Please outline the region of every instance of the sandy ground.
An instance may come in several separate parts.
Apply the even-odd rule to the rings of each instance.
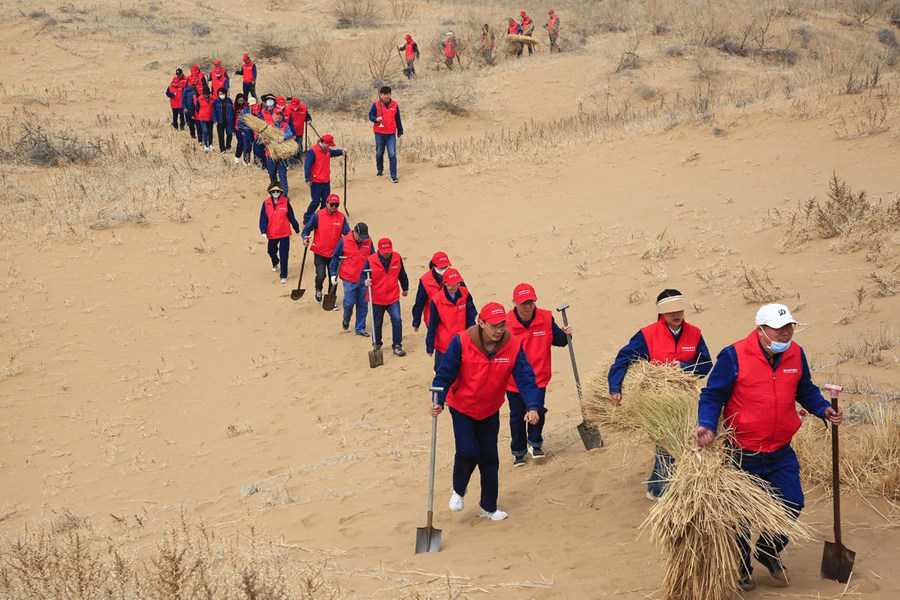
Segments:
[[[0,242],[0,344],[10,365],[0,383],[0,479],[6,489],[0,502],[0,529],[8,536],[71,512],[104,527],[128,529],[138,549],[154,544],[162,527],[184,514],[226,532],[251,524],[298,548],[299,560],[322,561],[348,597],[395,598],[405,586],[447,574],[476,598],[659,598],[661,554],[639,530],[648,508],[643,482],[652,461],[650,447],[629,445],[612,434],[605,449],[586,454],[575,430],[580,417],[567,351],[555,350],[543,464],[513,470],[505,428],[501,428],[501,506],[511,518],[496,524],[475,518],[476,482],[462,514],[447,510],[453,449],[449,418],[439,418],[435,525],[444,531],[441,553],[414,556],[415,529],[425,523],[428,456],[430,359],[424,353],[424,331],[410,331],[411,298],[403,300],[406,358],[386,356],[383,368],[367,368],[368,341],[341,331],[338,313],[325,314],[312,299],[312,264],[307,265],[304,299],[290,302],[302,255],[295,239],[288,286],[272,273],[256,225],[266,179],[260,172],[235,169],[189,207],[193,220],[183,224],[151,217],[151,225],[90,232],[87,240],[34,245],[11,239]],[[682,126],[667,132],[620,132],[603,141],[565,144],[534,161],[506,158],[498,170],[401,162],[401,184],[376,179],[369,157],[356,157],[350,204],[353,221],[366,221],[374,237],[390,236],[412,279],[422,274],[433,251],[444,250],[461,271],[478,305],[493,299],[508,304],[514,284],[532,282],[545,309],[568,301],[580,370],[585,376],[654,316],[652,298],[664,287],[679,287],[700,308],[686,317],[701,328],[713,353],[749,332],[757,305],[746,302],[735,280],[742,264],[765,266],[798,318],[813,326],[798,337],[816,365],[833,365],[838,344],[864,332],[897,325],[898,297],[872,299],[871,309],[847,326],[833,322],[874,268],[862,253],[840,254],[818,239],[796,252],[779,253],[784,213],[811,196],[823,197],[832,172],[874,197],[897,197],[898,140],[889,133],[852,140],[839,139],[829,119],[790,120],[777,104],[766,111],[736,111],[727,118],[728,135],[715,136],[708,125]],[[851,589],[862,599],[898,599],[896,517],[882,501],[845,497],[845,544],[858,553]],[[820,541],[786,551],[793,584],[789,591],[763,585],[752,596],[767,598],[837,597],[845,586],[819,579]],[[152,115],[154,144],[186,145],[185,136],[167,131],[164,74],[156,71],[126,86],[121,114]],[[499,68],[494,90],[479,99],[473,121],[508,123],[531,113],[528,102]],[[584,68],[584,54],[535,63],[533,94],[557,101],[559,114],[575,113],[574,93],[552,96],[559,73]],[[883,387],[900,385],[897,369],[848,364],[814,375],[820,385],[830,373],[864,374]],[[831,509],[819,489],[810,491],[804,519],[830,541]],[[49,47],[43,72],[29,68],[24,87],[71,71],[50,66],[74,57]],[[92,61],[98,70],[118,71],[124,63],[108,42]],[[674,243],[671,259],[641,259],[659,234]],[[464,118],[437,123],[449,137],[469,135]],[[77,109],[114,111],[103,90]],[[295,210],[306,206],[300,174],[290,173]],[[428,118],[407,114],[407,128],[429,127]],[[696,273],[719,273],[715,285],[704,284]],[[6,29],[0,49],[12,46],[15,35]],[[515,75],[529,74],[529,66],[514,65]]]

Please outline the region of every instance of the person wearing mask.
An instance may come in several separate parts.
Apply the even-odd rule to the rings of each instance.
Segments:
[[[684,296],[676,289],[665,289],[658,295],[656,304],[657,322],[640,329],[618,353],[608,372],[608,382],[611,402],[617,406],[623,401],[622,384],[630,364],[642,360],[663,364],[676,363],[683,370],[700,378],[705,377],[712,368],[711,356],[699,328],[687,323],[684,318],[684,312],[689,306]],[[663,494],[670,470],[674,464],[674,458],[663,447],[657,446],[653,469],[647,481],[647,498],[653,500],[659,500]]]
[[[300,229],[288,197],[283,193],[284,191],[278,183],[270,183],[267,189],[269,195],[263,202],[259,220],[260,234],[268,240],[267,252],[270,257],[273,271],[280,270],[280,281],[282,285],[287,282],[291,229],[298,234]]]
[[[402,348],[402,323],[399,296],[408,296],[409,280],[400,254],[393,250],[392,241],[388,238],[383,238],[378,241],[378,252],[368,257],[364,268],[371,271],[371,279],[366,281],[366,286],[370,287],[373,315],[373,334],[376,347],[382,347],[382,331],[385,312],[389,314],[392,330],[392,350],[394,355],[401,357],[406,355],[406,351]]]
[[[234,74],[242,77],[243,94],[245,98],[256,97],[256,92],[255,85],[257,77],[257,70],[255,65],[248,54],[244,54],[242,58],[242,64],[236,70]]]
[[[398,183],[396,145],[397,139],[403,135],[403,127],[399,107],[396,101],[392,100],[392,89],[388,86],[383,86],[379,93],[380,98],[372,106],[369,112],[369,119],[373,124],[376,146],[376,176],[383,176],[384,149],[387,149],[391,179],[393,183]]]
[[[398,50],[402,52],[403,57],[406,62],[407,67],[403,71],[405,76],[409,79],[416,74],[415,67],[415,62],[419,57],[419,49],[416,42],[413,39],[411,35],[407,34],[405,37],[405,42],[403,46],[398,47]]]
[[[508,518],[508,513],[498,508],[499,474],[498,438],[500,422],[499,411],[503,404],[507,383],[512,379],[518,387],[526,408],[524,418],[530,425],[538,422],[543,406],[536,384],[535,375],[523,349],[521,340],[512,335],[506,327],[507,315],[504,306],[491,301],[481,309],[476,324],[454,335],[449,343],[443,360],[432,382],[432,386],[444,390],[437,394],[437,403],[429,408],[433,418],[441,414],[446,403],[451,414],[455,445],[452,492],[449,502],[450,511],[463,511],[468,484],[475,469],[479,469],[481,488],[478,517],[499,521]]]
[[[339,277],[343,284],[343,310],[342,329],[346,331],[349,327],[354,308],[356,306],[355,335],[369,337],[366,327],[366,320],[368,309],[365,283],[362,279],[362,272],[367,258],[374,253],[373,246],[366,223],[358,222],[350,233],[343,236],[336,246],[330,267],[332,285],[336,285]]]
[[[190,72],[188,76],[188,85],[194,88],[194,91],[197,96],[201,95],[204,89],[209,87],[204,73],[200,70],[199,66],[195,64],[190,67]]]
[[[201,95],[197,97],[195,104],[195,118],[200,127],[200,142],[205,151],[209,152],[213,150],[212,143],[213,101],[210,95],[208,87],[204,87]]]
[[[434,254],[429,263],[427,271],[420,277],[415,300],[412,310],[412,324],[414,331],[418,331],[424,317],[426,329],[430,318],[431,297],[441,289],[443,280],[443,274],[452,265],[446,253],[439,251]]]
[[[219,91],[223,89],[227,92],[230,88],[230,83],[227,71],[226,69],[222,67],[220,60],[214,60],[214,67],[210,72],[210,85],[212,90],[212,94],[214,97],[218,96]]]
[[[345,215],[339,211],[340,199],[338,195],[332,193],[327,199],[325,207],[315,212],[307,222],[301,235],[305,245],[313,251],[316,274],[315,279],[315,296],[316,302],[321,302],[323,295],[323,284],[326,277],[333,274],[330,266],[337,246],[342,237],[350,233],[350,229]],[[313,233],[312,242],[310,237]]]
[[[792,340],[796,323],[786,305],[768,304],[759,309],[755,318],[755,328],[743,339],[723,349],[719,354],[705,387],[701,390],[698,408],[698,425],[693,433],[700,449],[713,442],[721,416],[723,425],[733,430],[729,443],[733,449],[732,461],[735,466],[769,485],[764,489],[781,502],[794,518],[798,518],[805,501],[801,483],[799,461],[790,443],[802,424],[796,408],[797,402],[808,412],[835,425],[842,423],[843,411],[835,410],[812,381],[809,365],[803,349]],[[789,583],[780,554],[790,540],[784,535],[774,536],[762,533],[755,546],[754,558],[764,566],[780,587]],[[738,586],[745,592],[755,589],[750,560],[750,532],[746,531],[739,537],[740,557]]]
[[[264,94],[261,98],[262,102],[263,102],[259,116],[270,125],[272,124],[274,111],[276,110],[276,100],[274,95],[270,94]]]
[[[310,149],[306,157],[304,167],[305,181],[310,190],[311,201],[304,214],[303,219],[305,224],[315,211],[323,207],[327,198],[331,194],[330,179],[332,157],[344,155],[346,160],[348,150],[335,148],[334,137],[330,134],[324,134]]]
[[[234,106],[230,98],[227,97],[227,89],[220,88],[213,103],[213,121],[216,125],[219,149],[220,153],[224,154],[231,150],[235,113]]]
[[[271,148],[267,147],[265,151],[267,170],[270,178],[270,182],[279,181],[285,193],[288,194],[287,170],[288,159],[279,159],[274,157],[271,152]],[[276,108],[272,114],[273,121],[272,126],[276,129],[282,130],[283,134],[280,140],[272,143],[281,143],[290,139],[294,136],[294,133],[284,120],[283,113],[281,110]]]
[[[238,93],[234,101],[234,119],[233,128],[236,141],[235,164],[240,164],[243,158],[244,165],[249,164],[250,160],[250,154],[252,143],[252,135],[247,136],[247,132],[253,133],[242,121],[242,117],[247,114],[251,114],[251,109],[245,98],[244,93]]]
[[[183,92],[187,84],[187,79],[184,75],[182,69],[178,68],[175,72],[175,75],[166,90],[166,96],[169,98],[172,115],[172,127],[177,130],[180,122],[180,129],[183,130],[185,126],[185,117],[182,102]]]
[[[443,273],[442,288],[432,296],[426,336],[426,353],[434,358],[434,370],[438,371],[442,359],[453,336],[469,327],[474,325],[477,313],[473,299],[467,288],[463,286],[463,280],[459,272],[453,268],[449,268]]]

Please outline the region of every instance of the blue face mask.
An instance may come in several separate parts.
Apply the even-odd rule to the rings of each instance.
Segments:
[[[765,331],[760,328],[760,330],[769,342],[769,350],[776,354],[784,353],[790,346],[791,342],[779,342],[773,341],[766,335]]]

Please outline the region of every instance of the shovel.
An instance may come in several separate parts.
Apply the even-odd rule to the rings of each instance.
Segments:
[[[434,485],[436,438],[437,432],[437,417],[433,415],[432,420],[431,449],[430,454],[429,488],[427,512],[427,526],[417,528],[416,537],[416,548],[415,553],[440,552],[442,531],[433,527],[433,507]],[[437,394],[442,392],[444,388],[431,387],[432,397],[432,405],[437,406]]]
[[[329,277],[329,289],[327,293],[323,298],[322,305],[323,310],[327,311],[331,311],[335,309],[337,289],[338,285],[331,283]],[[346,257],[342,255],[339,259],[337,269],[335,273],[336,277],[339,274],[342,262]]]
[[[372,334],[371,336],[373,349],[368,352],[368,355],[370,368],[374,368],[384,365],[382,348],[378,347],[375,341],[375,334],[374,315],[371,290],[371,286],[372,285],[367,286],[366,293],[368,297],[369,311],[372,323]],[[366,269],[365,271],[367,279],[371,284],[371,269]]]
[[[295,301],[300,299],[304,294],[306,290],[301,287],[307,254],[308,246],[305,246],[301,265],[301,270],[297,288],[291,291],[291,299]]]
[[[843,546],[841,538],[839,462],[839,432],[838,425],[831,424],[832,434],[832,460],[833,494],[834,526],[835,542],[825,542],[821,568],[821,576],[826,579],[836,580],[841,583],[847,583],[851,575],[855,558],[855,552]],[[830,391],[833,410],[838,410],[838,395],[843,388],[837,385],[829,384],[823,387]]]
[[[583,400],[582,389],[576,363],[571,335],[567,333],[568,343],[568,347],[572,365],[581,412],[583,420],[577,427],[578,432],[587,451],[600,448],[604,445],[598,428],[588,423],[585,418],[585,410]],[[566,311],[569,307],[568,303],[556,308],[562,315],[563,323],[567,328],[568,324]]]
[[[344,192],[343,204],[344,212],[347,217],[350,217],[350,214],[347,208],[347,168],[348,170],[346,154],[343,154],[343,194]]]

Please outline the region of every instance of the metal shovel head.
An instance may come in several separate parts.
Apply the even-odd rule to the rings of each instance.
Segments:
[[[375,368],[384,364],[382,348],[372,349],[368,352],[370,368]]]
[[[439,552],[441,548],[441,540],[442,530],[427,526],[417,528],[416,539],[416,554],[432,552]]]
[[[599,430],[585,421],[576,426],[586,450],[590,450],[602,448],[603,442]]]
[[[826,579],[835,580],[841,583],[847,583],[851,575],[855,558],[855,552],[846,548],[841,544],[826,541],[824,546],[822,563],[821,568],[821,576]]]
[[[293,289],[291,293],[291,299],[295,301],[301,299],[304,294],[306,290],[304,289]]]
[[[322,306],[323,310],[327,311],[331,311],[334,309],[336,301],[336,293],[332,293],[330,289],[330,292],[323,297]]]

